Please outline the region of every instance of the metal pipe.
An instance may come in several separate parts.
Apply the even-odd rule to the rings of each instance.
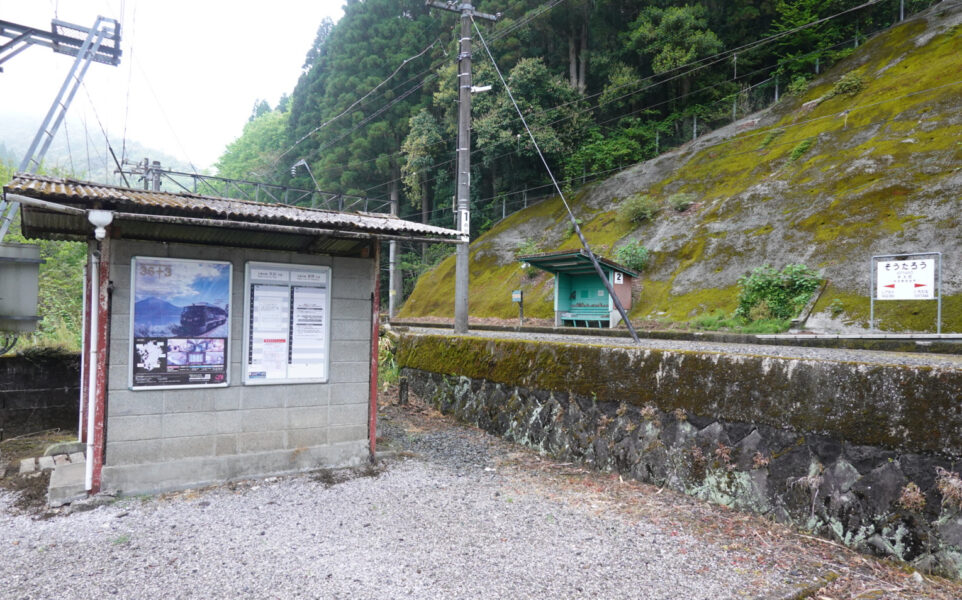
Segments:
[[[85,215],[86,211],[82,209],[63,205],[13,193],[7,192],[5,197],[21,204],[63,213],[77,215]]]
[[[371,297],[372,301],[372,312],[371,349],[369,403],[369,445],[370,459],[372,463],[376,462],[377,401],[379,361],[379,313],[380,291],[380,244],[376,242],[375,246],[373,270],[374,290]]]
[[[99,299],[100,291],[99,282],[100,252],[96,250],[90,253],[90,275],[91,295],[90,328],[87,333],[90,338],[90,354],[87,389],[87,422],[85,472],[85,489],[90,492],[93,488],[95,416],[97,381],[98,347],[97,340],[99,324]]]

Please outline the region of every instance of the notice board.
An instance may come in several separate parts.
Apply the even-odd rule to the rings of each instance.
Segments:
[[[131,262],[130,389],[224,386],[228,385],[228,371],[231,283],[232,270],[229,262],[148,257],[134,257]]]
[[[258,262],[247,262],[245,269],[245,296],[243,382],[247,385],[290,383],[327,382],[329,376],[330,318],[330,293],[331,267]]]

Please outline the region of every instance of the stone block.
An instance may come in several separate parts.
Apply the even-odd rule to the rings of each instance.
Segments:
[[[241,431],[248,432],[278,431],[286,428],[287,424],[286,414],[284,409],[259,409],[257,410],[245,410],[239,411],[241,422]]]
[[[159,439],[165,436],[163,415],[155,415],[125,416],[121,417],[111,416],[107,418],[107,443],[114,442],[155,439]]]
[[[56,467],[51,476],[48,488],[48,504],[54,508],[73,501],[81,499],[87,496],[85,485],[85,467],[84,463],[72,464],[68,463]]]
[[[44,455],[51,456],[59,454],[71,454],[79,452],[81,453],[85,451],[85,444],[78,441],[74,441],[72,442],[60,442],[49,446],[44,450]]]
[[[131,333],[129,316],[125,311],[121,311],[118,307],[114,306],[111,315],[110,341],[116,341],[122,345],[126,343],[127,347],[125,354],[131,352],[130,345]],[[111,362],[113,362],[113,356],[111,356]],[[113,353],[113,346],[111,350]]]
[[[164,403],[163,392],[159,391],[151,392],[136,392],[128,390],[116,390],[110,392],[107,404],[107,410],[108,418],[119,417],[158,414],[163,413]]]
[[[113,364],[108,367],[108,391],[129,389],[130,383],[129,369],[128,365],[113,365]]]
[[[245,453],[271,451],[285,448],[285,433],[281,431],[268,431],[266,432],[258,432],[242,433],[237,435],[237,453],[241,454]]]
[[[369,278],[358,278],[339,276],[336,271],[332,278],[331,291],[332,300],[337,299],[353,300],[359,302],[366,302],[370,311],[370,298],[373,291],[373,281]]]
[[[226,388],[219,388],[216,390],[211,390],[211,395],[214,399],[214,411],[218,411],[236,410],[240,408],[241,390],[243,389],[239,386],[231,386]],[[240,381],[239,374],[234,381]]]
[[[165,414],[163,420],[163,432],[165,438],[203,436],[213,434],[216,430],[216,413],[212,412],[200,412],[196,413]]]
[[[218,434],[233,434],[241,431],[241,413],[238,411],[223,411],[217,413],[215,432]]]
[[[75,464],[80,463],[85,463],[85,454],[82,452],[77,452],[69,454],[69,458],[70,462]]]
[[[369,399],[369,393],[370,391],[368,383],[330,383],[331,390],[330,405],[367,403]]]
[[[361,320],[366,319],[370,319],[371,314],[370,307],[370,302],[358,301],[357,299],[337,298],[332,298],[331,311],[333,318],[338,319]]]
[[[205,436],[201,437],[192,437],[167,439],[163,440],[163,458],[168,461],[194,457],[211,456],[215,454],[215,436]]]
[[[326,426],[328,422],[328,407],[311,407],[291,408],[287,409],[288,421],[288,429],[320,428]]]
[[[169,390],[164,390],[164,412],[169,414],[172,413],[187,413],[213,411],[215,404],[215,396],[220,392],[225,391],[230,388],[220,388],[211,390],[199,389]]]
[[[37,459],[38,468],[42,471],[51,470],[56,466],[53,457],[49,456],[42,456]]]
[[[285,389],[286,403],[287,407],[307,407],[326,406],[330,403],[331,386],[328,384],[301,384],[299,385],[289,386]]]
[[[331,364],[343,362],[369,362],[371,355],[371,344],[368,336],[366,340],[357,341],[339,340],[333,339],[331,343]]]
[[[162,441],[161,439],[121,442],[108,442],[106,448],[106,456],[105,465],[124,465],[154,463],[162,461]]]
[[[56,454],[58,455],[53,455],[54,463],[57,468],[62,465],[69,464],[69,459],[68,455],[64,454]]]
[[[37,470],[37,464],[35,458],[25,458],[20,461],[19,474],[22,475],[32,473]]]
[[[335,318],[332,323],[331,336],[331,340],[344,341],[364,341],[369,343],[371,330],[371,324],[369,320],[340,320]]]
[[[333,264],[333,270],[338,276],[345,277],[355,277],[366,278],[369,282],[372,277],[373,259],[367,258],[334,257]]]
[[[369,382],[370,370],[370,362],[339,362],[331,364],[331,372],[330,383],[365,383]]]
[[[215,447],[214,452],[216,456],[228,456],[237,454],[237,440],[235,435],[220,435],[215,437]]]
[[[351,425],[353,426],[333,426],[328,429],[328,444],[339,444],[349,442],[368,442],[367,431],[367,426]]]
[[[287,391],[287,386],[263,385],[247,386],[241,388],[241,409],[257,409],[280,408],[285,406]]]
[[[349,405],[332,405],[329,409],[329,424],[333,426],[342,425],[366,425],[368,420],[368,404],[351,404]]]
[[[328,428],[323,428],[295,429],[289,431],[287,435],[287,447],[291,449],[325,445],[328,443]]]

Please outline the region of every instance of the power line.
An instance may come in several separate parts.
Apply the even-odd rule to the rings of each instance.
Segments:
[[[380,82],[364,95],[338,114],[319,125],[297,140],[286,150],[279,155],[274,161],[275,165],[298,145],[312,135],[343,117],[390,80],[410,62],[424,55],[441,40],[438,38],[420,52],[403,60],[401,64],[386,78]]]

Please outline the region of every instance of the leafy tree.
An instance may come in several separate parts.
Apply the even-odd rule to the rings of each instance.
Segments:
[[[402,165],[401,171],[406,194],[414,208],[420,206],[422,223],[428,224],[429,220],[431,201],[430,187],[431,171],[440,152],[443,139],[437,122],[427,109],[422,109],[410,119],[410,130],[402,145],[401,149],[405,156],[405,161]],[[426,244],[421,247],[426,251]]]
[[[288,113],[277,111],[269,111],[261,114],[246,124],[240,137],[229,144],[215,165],[219,176],[238,179],[263,179],[269,176],[278,155],[283,149],[286,141],[286,126]]]
[[[334,22],[328,17],[324,17],[318,27],[313,44],[306,54],[304,63],[301,70],[306,73],[312,69],[324,53],[326,43],[334,28]]]
[[[251,113],[251,115],[249,118],[249,122],[252,122],[256,119],[262,115],[267,113],[271,111],[270,107],[266,100],[261,99],[257,101],[256,100]]]
[[[651,71],[657,75],[666,74],[692,64],[698,60],[719,53],[723,48],[723,44],[716,34],[707,28],[706,11],[702,4],[664,7],[647,7],[630,27],[627,38],[630,47],[640,54],[643,59],[650,61]],[[696,74],[680,74],[677,84],[671,84],[679,96],[674,102],[684,101],[691,90]]]

